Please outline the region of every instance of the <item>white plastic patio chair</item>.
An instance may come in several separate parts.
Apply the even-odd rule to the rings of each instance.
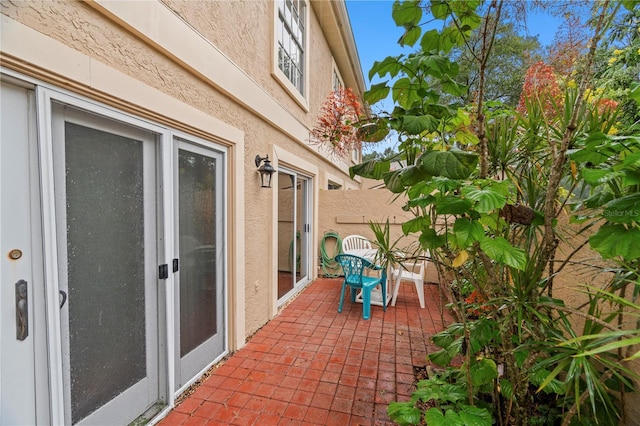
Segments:
[[[395,265],[392,272],[392,280],[395,280],[393,294],[391,302],[391,306],[395,306],[401,282],[404,281],[410,281],[414,283],[421,308],[425,309],[424,284],[424,275],[427,264],[427,261],[422,259],[423,256],[419,256],[422,258],[414,261],[409,261],[400,265]],[[423,254],[428,257],[429,252]]]
[[[362,255],[363,251],[368,250],[372,250],[372,245],[370,241],[366,238],[362,236],[358,235],[350,235],[345,237],[342,241],[342,251],[343,253],[360,255],[362,257],[367,257]]]

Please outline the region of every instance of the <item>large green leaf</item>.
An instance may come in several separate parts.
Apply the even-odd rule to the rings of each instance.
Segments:
[[[492,417],[489,411],[485,408],[475,407],[476,406],[463,405],[459,414],[460,418],[464,421],[464,426],[492,426]]]
[[[420,232],[425,228],[429,226],[431,221],[428,216],[419,216],[401,224],[404,235],[408,235],[410,233]]]
[[[640,222],[640,192],[627,196],[615,199],[606,204],[603,214],[606,219],[610,222],[617,223],[623,223],[628,224]]]
[[[468,187],[463,187],[462,192],[465,197],[476,202],[474,209],[481,213],[487,213],[503,207],[507,201],[505,195],[491,186],[487,186],[483,188],[478,188],[474,186],[466,186]]]
[[[441,87],[444,92],[454,96],[462,96],[466,94],[468,89],[467,86],[460,84],[455,81],[448,75],[443,75],[441,82]]]
[[[608,160],[616,151],[610,146],[611,140],[611,136],[601,132],[597,132],[590,135],[582,142],[585,144],[584,148],[573,151],[574,150],[569,151],[569,158],[579,163],[590,163],[593,165],[598,165]]]
[[[439,38],[440,36],[438,30],[432,29],[434,30],[427,31],[422,37],[420,44],[424,52],[438,53],[439,49]]]
[[[405,115],[402,119],[402,129],[411,135],[417,135],[426,132],[430,133],[436,130],[439,122],[433,116],[427,115],[417,116]]]
[[[421,418],[421,412],[413,404],[401,402],[391,402],[387,410],[388,416],[398,424],[402,426],[409,425],[414,425],[419,423]]]
[[[513,385],[509,380],[505,379],[500,379],[500,393],[507,399],[512,399],[513,397]]]
[[[445,53],[450,52],[453,48],[461,45],[464,41],[464,37],[460,30],[454,26],[451,26],[444,28],[440,35],[440,50]]]
[[[426,167],[428,172],[434,176],[442,176],[453,179],[467,179],[474,171],[478,162],[478,155],[455,150],[449,151],[428,151],[421,156],[419,161]]]
[[[402,169],[389,172],[384,174],[383,177],[385,184],[386,188],[391,192],[396,194],[404,192],[405,186],[402,181],[401,175],[402,173]]]
[[[364,98],[366,102],[372,105],[387,97],[390,92],[390,87],[387,86],[387,81],[372,85],[370,89],[364,93]]]
[[[377,73],[380,77],[384,77],[387,73],[391,77],[395,77],[403,68],[400,61],[403,59],[404,55],[400,55],[398,56],[390,56],[381,61],[375,61],[371,68],[369,72],[369,79],[372,80]]]
[[[432,229],[428,229],[423,231],[419,238],[419,241],[422,247],[429,250],[436,249],[440,247],[445,244],[446,240],[444,235],[437,235],[436,231]]]
[[[430,353],[428,357],[430,361],[440,366],[448,366],[453,358],[457,354],[451,355],[447,349],[443,349]]]
[[[421,27],[418,26],[414,26],[406,30],[399,40],[399,44],[402,46],[413,46],[417,42],[420,37],[422,33]]]
[[[519,270],[524,270],[526,265],[526,255],[524,250],[514,247],[505,239],[501,237],[488,238],[487,237],[480,242],[481,249],[492,259],[496,261],[507,265]]]
[[[432,14],[435,19],[444,20],[450,15],[451,11],[449,1],[443,0],[431,0],[430,8]]]
[[[472,208],[472,204],[466,199],[455,196],[445,196],[434,203],[437,214],[442,215],[449,214],[458,215],[462,215],[467,213]]]
[[[609,180],[619,174],[614,174],[613,170],[609,169],[591,169],[585,168],[580,171],[581,176],[584,178],[585,182],[592,186],[596,186],[601,184]]]
[[[392,6],[392,17],[397,26],[417,25],[420,21],[422,17],[422,10],[419,0],[410,0],[402,2],[396,0]]]
[[[382,178],[386,172],[388,172],[390,168],[390,162],[387,160],[369,160],[362,163],[353,166],[349,168],[350,177],[352,178],[357,175],[367,178],[374,179],[378,180]]]
[[[484,228],[479,222],[471,220],[467,218],[458,218],[455,222],[453,228],[454,234],[459,247],[464,248],[469,246],[476,241],[479,241],[484,235]]]
[[[422,99],[417,93],[418,87],[408,78],[404,77],[399,79],[393,84],[392,91],[392,99],[396,102],[403,108],[407,110],[413,108],[415,103],[420,103]]]
[[[496,364],[492,359],[486,358],[482,358],[476,362],[471,364],[470,369],[471,381],[474,386],[480,386],[489,383],[498,378],[498,372]]]
[[[400,177],[401,181],[404,186],[412,186],[422,182],[426,182],[432,177],[424,167],[414,165],[410,165],[400,170]]]
[[[439,408],[432,407],[425,414],[425,420],[428,426],[463,426],[466,424],[464,422],[457,413],[450,409],[443,414]]]
[[[628,228],[620,224],[605,224],[593,235],[588,239],[592,248],[600,253],[603,258],[613,258],[619,256],[627,260],[631,260],[640,258],[640,229],[636,227]]]

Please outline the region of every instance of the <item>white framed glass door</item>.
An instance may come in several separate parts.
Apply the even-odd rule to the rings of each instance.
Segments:
[[[128,424],[159,401],[158,288],[157,218],[158,214],[157,137],[154,133],[54,102],[52,122],[59,277],[59,287],[67,300],[60,312],[63,355],[62,360],[66,424]]]
[[[179,256],[177,260],[178,278],[175,289],[176,357],[178,367],[176,371],[176,385],[178,389],[185,385],[196,375],[224,353],[226,349],[225,300],[226,296],[224,244],[224,217],[225,205],[224,158],[223,153],[176,138],[175,143],[177,161],[175,174],[177,182],[175,186],[177,243]]]
[[[310,280],[311,250],[310,244],[311,238],[311,207],[311,179],[294,171],[281,167],[278,171],[278,283],[278,301],[284,301],[296,292],[297,288]]]

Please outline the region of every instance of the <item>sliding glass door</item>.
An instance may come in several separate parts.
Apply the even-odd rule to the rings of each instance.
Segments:
[[[278,300],[285,300],[295,293],[297,287],[307,282],[310,278],[309,270],[311,263],[310,255],[311,191],[311,180],[307,177],[282,167],[278,172]]]

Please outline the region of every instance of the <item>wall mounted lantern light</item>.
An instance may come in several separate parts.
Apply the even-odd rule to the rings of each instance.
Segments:
[[[258,168],[258,172],[260,173],[261,183],[261,187],[266,188],[271,188],[271,181],[272,175],[275,171],[271,164],[270,159],[269,161],[268,155],[263,158],[257,155],[255,159],[255,163]],[[261,164],[264,160],[264,164]]]

